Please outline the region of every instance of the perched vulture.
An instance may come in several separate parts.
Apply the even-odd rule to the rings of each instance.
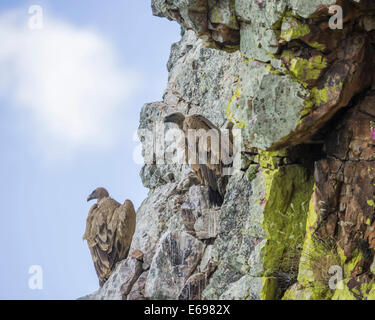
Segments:
[[[185,116],[181,113],[173,113],[164,118],[164,123],[174,123],[184,132],[185,138],[185,155],[186,163],[192,168],[200,182],[204,185],[209,187],[210,202],[216,205],[221,206],[225,194],[225,190],[227,182],[227,175],[224,174],[224,170],[232,166],[232,161],[231,157],[233,153],[232,138],[224,139],[220,130],[206,118],[201,115],[195,115]],[[201,161],[202,158],[207,161]]]
[[[122,205],[110,197],[108,191],[103,188],[97,188],[88,197],[87,201],[97,199],[97,203],[92,206],[89,212],[86,223],[86,230],[82,238],[87,241],[98,277],[100,286],[102,286],[109,277],[117,262],[126,258],[130,247],[136,224],[136,216],[133,204],[130,200],[126,200],[124,204]]]

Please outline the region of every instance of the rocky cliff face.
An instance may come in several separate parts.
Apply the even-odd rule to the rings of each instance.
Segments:
[[[208,201],[208,189],[199,184],[191,169],[184,165],[167,164],[155,155],[141,171],[142,183],[151,190],[137,213],[137,225],[131,249],[132,255],[120,263],[103,288],[85,298],[94,299],[375,299],[375,214],[375,115],[374,55],[375,35],[375,3],[371,0],[337,1],[343,10],[343,29],[332,29],[329,24],[331,0],[152,0],[152,8],[155,15],[175,20],[182,25],[182,40],[173,45],[168,63],[169,81],[162,101],[146,104],[141,111],[140,129],[155,130],[166,114],[177,110],[185,114],[202,114],[220,128],[233,127],[241,132],[241,164],[230,177],[223,205],[219,208],[211,206]],[[150,147],[142,136],[144,149]]]

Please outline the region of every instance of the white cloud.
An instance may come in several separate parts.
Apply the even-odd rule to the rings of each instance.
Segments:
[[[31,126],[37,142],[48,157],[74,154],[76,151],[94,147],[101,148],[110,146],[119,134],[121,127],[121,112],[136,88],[138,75],[121,67],[115,51],[107,40],[92,30],[78,28],[49,16],[44,22],[43,30],[33,30],[28,28],[27,21],[29,17],[25,12],[13,11],[0,16],[0,95],[10,100],[12,105],[21,108],[30,115]]]

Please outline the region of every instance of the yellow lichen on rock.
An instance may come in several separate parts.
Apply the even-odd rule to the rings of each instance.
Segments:
[[[258,157],[261,172],[263,172],[266,195],[265,199],[262,201],[264,206],[263,223],[263,228],[267,235],[267,240],[262,250],[265,277],[272,277],[281,272],[288,274],[297,274],[299,260],[303,242],[305,235],[305,229],[308,207],[308,200],[310,199],[313,188],[313,183],[311,178],[306,174],[306,169],[298,165],[279,165],[280,159],[286,155],[286,149],[281,151],[269,152],[260,151]],[[271,294],[268,293],[263,295],[269,299]],[[278,292],[274,290],[275,295]]]

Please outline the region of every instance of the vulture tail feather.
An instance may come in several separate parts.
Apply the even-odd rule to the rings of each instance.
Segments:
[[[223,203],[223,198],[219,192],[215,190],[213,190],[210,186],[209,189],[209,199],[210,203],[218,207],[221,207]]]

